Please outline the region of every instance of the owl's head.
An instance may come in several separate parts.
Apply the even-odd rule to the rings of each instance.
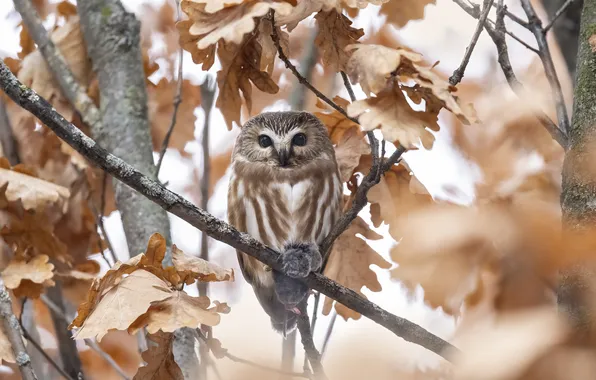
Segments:
[[[284,169],[297,167],[318,159],[334,160],[334,152],[332,144],[328,136],[327,128],[313,115],[307,112],[286,111],[282,112],[266,112],[252,118],[245,123],[236,141],[234,156],[249,162],[260,163]]]

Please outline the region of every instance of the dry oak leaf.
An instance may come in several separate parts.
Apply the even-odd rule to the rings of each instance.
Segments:
[[[334,9],[327,12],[323,11],[319,12],[315,17],[318,27],[318,33],[315,40],[315,43],[322,53],[322,60],[324,65],[330,66],[336,71],[346,71],[347,63],[351,52],[344,49],[349,45],[355,44],[359,38],[364,35],[363,29],[356,29],[351,26],[352,22],[345,16]]]
[[[361,290],[363,286],[374,292],[378,292],[382,290],[376,274],[369,266],[374,265],[384,269],[390,268],[391,264],[385,260],[369,246],[367,242],[355,234],[362,234],[366,239],[377,240],[383,238],[370,229],[364,220],[359,217],[353,221],[347,230],[343,232],[334,244],[324,275],[351,289],[364,296]],[[360,314],[336,302],[335,307],[338,314],[347,320],[348,318],[359,319]],[[323,314],[328,315],[334,302],[331,298],[326,298],[323,308]]]
[[[217,74],[217,79],[219,90],[216,106],[221,110],[229,130],[235,121],[240,126],[240,114],[243,96],[249,114],[252,108],[252,89],[251,82],[261,91],[272,94],[277,93],[279,88],[268,73],[260,70],[260,60],[262,48],[254,36],[250,35],[239,45],[221,42],[218,45],[218,54],[222,68]]]
[[[486,318],[467,333],[457,338],[455,343],[462,351],[454,353],[454,380],[472,380],[481,379],[488,380],[521,379],[528,369],[533,363],[565,340],[568,333],[567,327],[561,317],[552,306],[537,308],[531,308],[515,312],[498,314],[495,318]]]
[[[12,217],[9,223],[0,229],[0,235],[5,242],[16,247],[17,251],[24,252],[31,250],[33,255],[46,255],[51,258],[55,258],[63,262],[69,262],[73,260],[68,254],[68,248],[53,232],[53,225],[46,220],[43,216],[36,215],[30,212],[24,212],[22,218]]]
[[[429,4],[436,4],[436,0],[390,0],[381,5],[380,13],[387,15],[387,22],[391,23],[400,28],[404,27],[409,21],[423,19],[425,7]]]
[[[378,93],[385,89],[388,81],[399,67],[403,65],[411,67],[413,63],[422,61],[422,55],[405,48],[392,49],[381,45],[363,44],[348,45],[345,49],[353,51],[351,56],[347,64],[347,73],[353,83],[359,83],[367,96],[371,93]]]
[[[147,311],[153,302],[169,298],[173,294],[167,283],[151,273],[144,270],[136,270],[122,280],[103,295],[97,304],[89,314],[80,327],[74,334],[74,338],[78,339],[93,338],[97,337],[98,341],[112,329],[125,330],[141,315]]]
[[[341,0],[347,7],[352,8],[364,9],[366,7],[370,4],[377,5],[377,6],[381,5],[385,3],[390,0]]]
[[[262,50],[259,67],[261,71],[266,71],[271,76],[275,67],[275,62],[278,52],[272,37],[273,29],[271,20],[264,18],[260,20],[258,28],[259,32],[257,38]],[[276,32],[280,39],[280,45],[286,56],[290,56],[290,47],[289,34],[284,31],[283,32],[279,26],[276,26]]]
[[[157,344],[150,344],[148,350],[142,353],[142,358],[147,364],[139,369],[132,380],[184,380],[183,374],[175,360],[174,356],[173,347],[174,335],[170,333],[159,332],[148,336],[149,340]]]
[[[193,23],[193,20],[184,20],[177,23],[176,26],[180,36],[180,44],[184,50],[190,52],[194,63],[197,64],[202,64],[202,69],[206,71],[210,69],[214,63],[215,59],[215,50],[216,46],[212,45],[204,49],[199,49],[197,46],[198,43],[205,35],[194,36],[188,32]]]
[[[33,89],[41,96],[50,102],[57,110],[62,115],[71,122],[75,112],[63,96],[39,50],[37,50],[23,58],[21,69],[18,76],[23,83]],[[51,39],[55,43],[78,82],[85,86],[88,85],[93,74],[91,62],[87,54],[85,45],[82,34],[78,17],[72,17],[63,25],[54,30],[51,35]]]
[[[2,278],[7,288],[12,289],[18,288],[21,284],[21,280],[29,280],[35,283],[40,284],[52,279],[54,274],[53,271],[55,265],[48,263],[49,257],[45,255],[38,255],[29,260],[14,258],[10,261],[7,267],[1,272]]]
[[[151,134],[154,150],[159,150],[171,123],[172,115],[174,108],[172,100],[176,97],[177,85],[176,81],[171,81],[164,78],[155,85],[148,85],[148,106],[149,116],[151,123]],[[188,155],[184,149],[187,143],[195,139],[194,134],[196,117],[194,111],[201,103],[200,87],[192,84],[189,80],[184,80],[182,84],[181,102],[178,109],[175,132],[171,136],[169,147],[176,149],[183,155]]]
[[[48,206],[53,205],[57,205],[62,212],[65,212],[68,200],[70,196],[70,191],[66,188],[44,180],[6,168],[5,165],[1,165],[0,172],[0,189],[5,187],[4,195],[9,202],[21,201],[25,210],[43,211]]]
[[[327,112],[318,111],[313,113],[327,128],[329,136],[333,144],[337,144],[342,138],[343,134],[350,130],[360,131],[360,126],[339,112],[317,98],[316,103],[316,107]],[[347,100],[339,96],[334,96],[333,101],[342,108],[346,109],[350,102]]]
[[[379,226],[381,220],[389,225],[389,234],[397,241],[402,240],[403,234],[399,229],[398,222],[402,218],[434,202],[426,189],[411,172],[405,162],[401,161],[398,165],[394,166],[391,170],[387,171],[378,184],[371,189],[367,196],[371,205],[371,214],[375,226]],[[358,168],[357,171],[364,172],[370,168]],[[381,206],[373,210],[373,205]]]
[[[290,4],[281,2],[255,1],[248,0],[241,3],[225,7],[215,12],[209,12],[207,9],[209,3],[195,0],[186,0],[181,3],[182,9],[188,16],[190,21],[193,21],[188,30],[183,33],[195,36],[202,36],[196,43],[197,50],[203,50],[216,43],[221,39],[228,43],[239,44],[243,41],[246,34],[254,31],[257,25],[254,19],[266,15],[270,9],[275,10],[276,14],[285,15],[289,14],[293,8]]]
[[[414,148],[420,143],[427,149],[431,148],[434,142],[434,135],[426,127],[437,131],[436,116],[425,112],[414,111],[408,103],[401,89],[396,85],[379,92],[377,96],[357,101],[349,105],[347,111],[350,117],[357,117],[363,129],[367,131],[379,128],[385,140],[400,144],[409,149]]]
[[[346,182],[350,179],[355,168],[359,165],[360,159],[362,155],[370,153],[370,147],[358,129],[351,129],[342,135],[340,141],[336,144],[335,151],[336,158],[342,182]]]
[[[174,245],[172,245],[172,255],[173,265],[179,273],[183,273],[188,272],[190,276],[204,282],[221,281],[234,281],[234,273],[233,269],[224,269],[215,264],[209,262],[198,257],[188,255]]]
[[[193,297],[182,291],[175,291],[171,296],[160,301],[152,302],[147,312],[137,318],[130,326],[128,330],[129,334],[134,334],[140,329],[146,326],[147,330],[150,334],[156,333],[160,329],[165,332],[172,332],[182,327],[197,328],[202,324],[209,326],[215,326],[219,324],[220,320],[220,316],[217,312],[217,305],[214,310],[208,309],[210,302],[209,298],[205,296],[199,297]]]

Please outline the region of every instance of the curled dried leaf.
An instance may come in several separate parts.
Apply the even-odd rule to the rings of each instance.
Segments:
[[[217,265],[204,260],[198,257],[187,255],[173,244],[172,249],[172,257],[174,266],[183,278],[188,275],[201,281],[209,282],[214,281],[234,281],[234,271],[231,269],[226,269],[222,268]]]
[[[21,280],[29,280],[35,283],[40,284],[52,279],[54,274],[53,271],[55,265],[48,263],[49,257],[45,255],[38,255],[29,260],[25,260],[17,258],[13,258],[2,272],[2,278],[7,288],[12,289],[18,288],[21,284]]]
[[[184,376],[174,357],[173,347],[174,335],[171,333],[158,332],[147,337],[156,344],[150,344],[147,351],[142,352],[142,358],[147,364],[139,369],[132,380],[160,379],[177,380],[184,380]]]

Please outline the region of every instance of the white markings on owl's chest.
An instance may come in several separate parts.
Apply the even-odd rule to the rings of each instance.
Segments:
[[[282,203],[286,205],[288,215],[283,216],[287,219],[289,227],[285,241],[280,243],[284,244],[295,241],[301,240],[299,234],[304,218],[308,211],[304,209],[305,205],[309,202],[306,202],[306,198],[313,190],[309,188],[314,184],[309,180],[303,180],[292,185],[290,182],[279,182],[273,184],[273,188],[278,189],[281,197]]]

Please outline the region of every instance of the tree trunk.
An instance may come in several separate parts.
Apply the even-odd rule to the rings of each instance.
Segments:
[[[593,159],[596,140],[596,71],[596,54],[592,49],[589,39],[596,33],[596,0],[585,0],[582,12],[577,60],[572,123],[569,133],[569,149],[566,155],[563,170],[561,199],[564,225],[567,233],[581,233],[596,226],[596,173]],[[576,330],[578,338],[588,339],[595,333],[594,322],[596,315],[593,308],[594,292],[593,282],[595,273],[594,269],[586,265],[579,265],[562,274],[558,294],[558,302],[561,310],[567,313]]]
[[[101,128],[92,128],[92,133],[97,142],[109,151],[132,165],[141,172],[153,178],[156,172],[153,156],[153,150],[148,117],[147,96],[140,44],[140,23],[133,14],[126,11],[119,0],[79,0],[78,7],[82,29],[88,51],[99,79],[100,95]],[[121,215],[130,255],[134,256],[145,251],[148,240],[153,233],[160,232],[171,247],[170,226],[166,211],[137,192],[114,179],[114,188],[117,207]],[[176,335],[174,346],[177,361],[186,379],[197,379],[198,356],[194,354],[195,331],[191,329],[181,329]],[[164,261],[165,265],[171,265],[171,254],[168,253]]]

